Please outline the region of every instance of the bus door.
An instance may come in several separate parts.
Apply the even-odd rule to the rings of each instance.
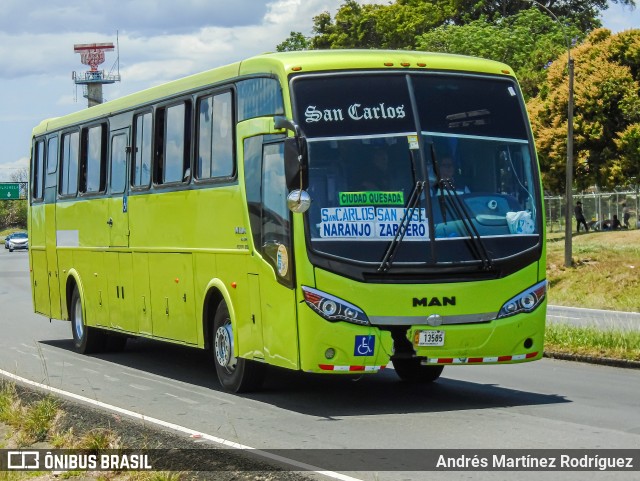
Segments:
[[[269,142],[269,137],[256,136],[245,140],[245,179],[252,239],[257,255],[251,256],[249,268],[250,279],[252,319],[261,320],[256,327],[261,326],[263,346],[254,346],[254,352],[264,352],[265,360],[271,364],[294,369],[298,367],[298,340],[292,255],[291,228],[291,214],[287,207],[286,197],[288,192],[284,174],[284,145],[280,138],[274,142]],[[260,335],[254,335],[252,339],[254,343],[260,340]],[[241,344],[245,345],[245,340],[240,340]]]
[[[57,180],[58,154],[58,137],[55,135],[47,140],[47,157],[45,169],[45,190],[44,194],[45,212],[45,243],[47,262],[50,308],[50,317],[60,319],[62,319],[60,285],[57,259],[56,218]]]
[[[129,230],[127,186],[127,174],[129,146],[129,128],[113,131],[110,136],[111,155],[110,164],[110,191],[111,195],[109,199],[108,219],[106,221],[109,227],[110,235],[110,247],[129,247]]]
[[[105,262],[107,271],[108,283],[109,325],[113,328],[125,331],[136,332],[138,328],[136,318],[133,314],[134,296],[132,254],[118,248],[127,248],[129,244],[128,193],[128,181],[129,128],[113,131],[110,136],[109,189],[108,208],[109,244],[110,250],[106,253]]]

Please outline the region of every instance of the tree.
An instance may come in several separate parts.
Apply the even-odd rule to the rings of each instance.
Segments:
[[[566,52],[568,38],[582,39],[585,35],[575,27],[564,28],[546,13],[541,12],[538,8],[529,8],[509,17],[500,18],[494,23],[488,22],[484,19],[476,20],[464,25],[443,25],[418,37],[416,43],[419,50],[434,51],[477,56],[507,63],[513,68],[518,78],[526,98],[534,97],[538,91],[538,87],[546,77],[546,66],[563,52]]]
[[[610,30],[600,29],[591,33],[583,44],[572,50],[575,66],[574,131],[575,185],[581,189],[594,185],[607,188],[612,188],[625,182],[632,173],[634,158],[632,148],[635,136],[632,126],[640,121],[640,80],[637,76],[637,60],[640,55],[640,30],[629,30],[612,36]],[[567,58],[565,54],[549,67],[546,82],[542,85],[539,96],[527,102],[542,168],[544,187],[558,193],[563,191],[565,178],[568,92],[567,83]]]
[[[415,37],[445,22],[450,16],[450,6],[444,2],[428,2],[416,0],[401,0],[387,5],[371,4],[360,5],[356,0],[346,0],[335,15],[335,21],[327,11],[314,18],[313,31],[315,35],[311,41],[314,49],[356,48],[409,49],[415,48]]]
[[[455,13],[452,19],[454,24],[462,25],[481,18],[486,18],[495,20],[514,15],[523,10],[530,8],[533,2],[529,0],[453,0]],[[598,17],[600,13],[608,8],[608,0],[535,0],[551,10],[557,17],[571,18],[573,24],[577,25],[581,31],[588,32],[602,26]],[[617,4],[626,5],[631,7],[635,6],[635,0],[611,0]]]
[[[297,32],[291,31],[289,37],[284,41],[276,46],[276,50],[279,52],[292,51],[296,51],[307,50],[311,48],[311,40],[304,36],[301,32]]]
[[[313,49],[348,48],[373,48],[412,49],[416,48],[416,38],[438,27],[454,25],[461,26],[477,21],[497,25],[504,19],[511,17],[531,8],[536,3],[541,3],[558,17],[569,19],[571,24],[576,26],[579,31],[586,33],[602,25],[597,15],[607,8],[607,0],[398,0],[385,4],[361,4],[356,0],[345,0],[333,19],[328,11],[313,18],[313,36],[310,40]],[[635,7],[635,0],[611,0],[616,3]]]

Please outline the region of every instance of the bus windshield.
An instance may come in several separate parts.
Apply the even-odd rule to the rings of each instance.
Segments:
[[[313,202],[306,218],[310,247],[316,253],[358,262],[379,264],[399,230],[404,234],[395,254],[395,265],[422,263],[468,263],[475,266],[480,261],[510,257],[538,245],[541,227],[539,182],[536,163],[522,100],[514,81],[506,77],[428,73],[408,74],[322,75],[296,78],[293,83],[297,119],[308,141],[308,190]],[[412,193],[417,186],[422,190],[409,213],[406,208]]]

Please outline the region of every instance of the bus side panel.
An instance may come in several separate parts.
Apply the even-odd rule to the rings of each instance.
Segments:
[[[56,251],[57,247],[56,236],[56,224],[55,220],[56,212],[56,203],[47,203],[45,206],[45,238],[47,262],[50,306],[51,312],[50,316],[53,318],[61,318],[60,287],[60,280],[57,262],[57,256]]]
[[[270,364],[291,369],[299,369],[298,330],[296,314],[295,291],[279,283],[272,266],[268,264],[257,254],[254,258],[254,268],[258,275],[261,306],[262,336],[264,342],[265,360]]]
[[[148,254],[144,253],[133,253],[133,293],[134,297],[133,316],[137,318],[138,322],[138,331],[140,334],[151,335],[153,331],[152,326],[151,298],[149,279],[149,263]]]
[[[125,252],[108,252],[105,257],[108,268],[108,287],[109,319],[108,326],[114,329],[135,333],[138,333],[138,319],[134,314],[134,293],[132,277],[133,277],[132,254]]]
[[[83,287],[85,314],[85,321],[87,325],[96,326],[108,326],[109,307],[107,299],[107,278],[104,266],[103,252],[83,250],[74,252],[73,257],[74,263],[73,267],[76,269],[80,276]]]
[[[149,257],[149,278],[151,291],[152,319],[153,336],[160,338],[178,340],[190,344],[197,344],[197,326],[194,307],[192,254],[179,254],[151,253]]]
[[[44,221],[45,211],[45,204],[37,204],[31,206],[29,218],[28,234],[29,238],[29,250],[32,288],[34,308],[35,312],[51,317],[48,272],[47,259],[45,249],[45,225]]]
[[[31,247],[31,253],[32,287],[34,307],[34,311],[43,315],[50,316],[50,306],[47,261],[46,252],[42,250],[36,250]]]

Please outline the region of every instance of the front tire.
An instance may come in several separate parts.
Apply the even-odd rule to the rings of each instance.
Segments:
[[[402,381],[411,382],[429,383],[433,382],[439,378],[443,370],[444,366],[440,365],[428,366],[422,366],[419,358],[410,358],[408,359],[396,359],[392,361],[396,373]]]
[[[222,387],[231,392],[247,392],[257,390],[262,386],[266,372],[266,365],[261,363],[234,356],[234,342],[232,325],[227,305],[223,300],[215,313],[212,343],[213,356],[217,375]]]
[[[84,313],[81,298],[77,287],[75,287],[72,295],[69,313],[75,350],[82,354],[87,354],[99,352],[104,350],[106,339],[104,332],[92,327],[87,326],[84,320]]]

